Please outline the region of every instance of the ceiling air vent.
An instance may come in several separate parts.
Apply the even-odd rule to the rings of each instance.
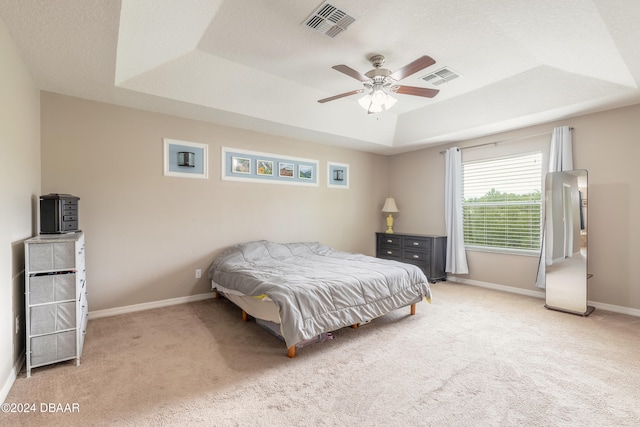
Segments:
[[[304,21],[304,25],[329,37],[333,38],[342,32],[346,30],[349,25],[355,22],[356,18],[344,10],[327,2],[324,3]]]
[[[461,77],[461,75],[455,72],[449,68],[446,67],[441,69],[422,77],[422,81],[423,80],[436,86],[446,83],[459,77]]]

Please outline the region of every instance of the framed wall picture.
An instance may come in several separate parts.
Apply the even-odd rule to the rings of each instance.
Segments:
[[[266,176],[273,176],[274,172],[274,162],[270,160],[265,160],[260,159],[256,160],[256,171],[257,175]]]
[[[164,176],[208,179],[208,145],[199,143],[163,138],[163,145],[164,150],[163,161]]]
[[[299,165],[298,168],[298,177],[299,179],[308,180],[312,180],[313,178],[313,169],[311,166],[307,165]]]
[[[231,169],[232,173],[251,174],[251,159],[243,157],[239,157],[233,156],[232,159],[232,165]]]
[[[343,163],[327,162],[327,186],[330,188],[334,188],[349,189],[349,165]]]
[[[262,183],[314,186],[319,186],[318,175],[319,162],[316,160],[269,153],[260,152],[226,147],[221,148],[221,180],[227,180]]]
[[[294,176],[294,165],[293,163],[285,162],[279,162],[278,171],[280,177],[291,178],[295,177]]]

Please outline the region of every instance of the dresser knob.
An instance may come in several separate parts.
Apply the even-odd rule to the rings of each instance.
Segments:
[[[419,243],[417,242],[413,242],[414,247],[415,246],[419,246]]]
[[[394,241],[390,239],[389,240],[388,238],[387,243],[391,243]]]
[[[414,260],[415,259],[418,259],[420,257],[417,255],[413,255]]]
[[[387,254],[391,255],[392,253],[392,251],[387,251]]]

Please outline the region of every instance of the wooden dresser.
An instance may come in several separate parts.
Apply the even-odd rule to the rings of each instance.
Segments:
[[[439,280],[446,281],[445,265],[446,249],[446,236],[407,234],[394,233],[390,234],[380,232],[376,234],[376,257],[409,263],[420,267],[427,276],[430,282],[434,283]]]

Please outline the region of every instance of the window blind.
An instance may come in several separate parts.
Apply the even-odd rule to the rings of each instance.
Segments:
[[[542,177],[542,152],[463,163],[463,213],[465,245],[513,251],[539,251],[541,239]]]

